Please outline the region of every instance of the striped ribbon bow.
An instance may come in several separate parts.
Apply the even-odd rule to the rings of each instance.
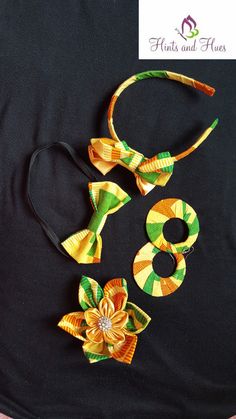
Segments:
[[[64,248],[72,258],[73,258],[79,263],[100,263],[102,247],[102,239],[100,234],[106,221],[108,215],[116,212],[124,205],[131,200],[130,196],[115,183],[107,181],[108,182],[89,182],[89,191],[91,203],[94,210],[94,212],[87,228],[80,231],[74,234],[61,243]]]
[[[218,118],[213,122],[211,126],[204,131],[192,146],[183,152],[176,156],[172,156],[168,151],[157,154],[151,158],[147,158],[141,153],[129,147],[126,142],[119,139],[114,126],[113,115],[117,100],[121,94],[127,87],[140,80],[151,78],[157,78],[173,80],[194,88],[201,91],[210,96],[214,95],[215,89],[192,78],[173,72],[161,70],[153,70],[139,73],[132,76],[119,85],[112,97],[109,105],[108,114],[108,126],[111,138],[95,138],[91,139],[91,144],[88,148],[89,156],[92,164],[104,175],[109,172],[112,168],[118,164],[125,167],[135,175],[137,185],[142,195],[149,193],[156,185],[165,186],[170,178],[173,172],[175,162],[185,157],[198,148],[200,144],[204,141],[216,126],[218,122]]]

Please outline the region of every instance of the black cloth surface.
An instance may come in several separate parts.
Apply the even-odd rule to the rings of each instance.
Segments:
[[[138,60],[138,4],[136,0],[112,0],[22,1],[2,0],[0,6],[0,192],[0,410],[16,419],[108,419],[112,418],[209,419],[225,419],[236,413],[235,340],[236,290],[236,229],[235,225],[236,187],[235,164],[236,94],[235,61],[180,61]],[[117,104],[115,123],[120,137],[148,157],[166,149],[176,154],[192,144],[198,135],[218,116],[220,120],[219,125],[200,149],[176,165],[173,176],[165,188],[156,188],[144,198],[139,194],[133,174],[118,165],[104,178],[96,169],[92,169],[99,179],[115,181],[132,196],[132,201],[109,218],[102,233],[103,241],[102,263],[93,265],[79,265],[59,253],[46,238],[30,211],[26,197],[26,178],[30,155],[38,147],[57,141],[65,141],[72,145],[88,163],[87,146],[91,137],[109,136],[106,115],[110,97],[120,83],[133,74],[149,69],[165,69],[182,73],[216,87],[216,94],[212,98],[178,83],[157,79],[141,81],[125,91]],[[146,311],[153,318],[148,327],[140,336],[132,364],[128,365],[109,360],[90,365],[82,353],[81,342],[57,327],[57,323],[65,313],[81,310],[76,296],[82,273],[96,279],[103,286],[110,278],[123,277],[128,281],[129,299]],[[187,201],[198,213],[201,229],[194,251],[187,259],[187,272],[183,285],[172,295],[162,298],[152,298],[140,290],[132,277],[132,264],[135,254],[148,240],[145,230],[145,219],[148,211],[159,199],[177,197]],[[92,213],[87,188],[88,181],[61,150],[51,150],[41,155],[34,167],[33,196],[39,210],[62,239],[79,229],[86,227]],[[170,268],[168,260],[159,258],[159,268],[165,271]]]

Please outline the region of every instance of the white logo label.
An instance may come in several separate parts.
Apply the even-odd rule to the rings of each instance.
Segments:
[[[167,2],[155,0],[139,0],[139,59],[236,59],[236,43],[234,31],[235,23],[235,14],[233,8],[233,2],[230,0],[224,0],[223,4],[219,2],[203,0],[196,1],[186,0]]]

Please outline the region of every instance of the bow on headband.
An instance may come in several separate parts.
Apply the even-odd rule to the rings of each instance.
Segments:
[[[106,138],[100,138],[96,139],[91,139],[91,145],[88,149],[89,153],[89,157],[92,163],[103,175],[107,174],[110,170],[118,164],[125,167],[135,175],[136,183],[142,195],[145,195],[153,189],[156,185],[165,186],[172,174],[174,166],[174,159],[169,152],[163,152],[158,154],[152,158],[148,159],[144,157],[144,155],[132,149],[123,141],[118,141]]]
[[[112,138],[95,138],[91,139],[91,145],[88,147],[89,157],[92,163],[103,175],[107,174],[110,170],[118,164],[126,168],[134,174],[137,185],[142,195],[149,193],[156,185],[165,186],[170,178],[173,172],[175,162],[185,157],[194,151],[208,136],[217,125],[219,119],[215,119],[211,126],[204,131],[194,144],[193,146],[176,156],[172,156],[168,151],[159,153],[151,158],[147,158],[141,153],[128,146],[126,142],[120,140],[115,130],[113,122],[113,114],[116,102],[123,90],[136,81],[147,78],[156,77],[172,79],[193,87],[204,92],[208,95],[212,96],[215,90],[211,87],[183,75],[166,71],[151,71],[140,73],[130,78],[120,85],[112,97],[109,107],[108,114],[108,126]]]
[[[89,182],[89,189],[90,197],[94,212],[87,228],[74,234],[61,243],[64,248],[69,254],[73,258],[79,263],[99,263],[101,259],[102,243],[102,239],[100,234],[106,221],[108,215],[116,212],[124,205],[131,200],[130,196],[115,183],[111,182]]]

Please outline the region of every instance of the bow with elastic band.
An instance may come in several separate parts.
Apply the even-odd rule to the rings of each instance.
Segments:
[[[89,182],[89,191],[92,207],[93,205],[94,212],[87,228],[80,231],[72,235],[64,241],[61,244],[71,257],[75,259],[79,263],[100,263],[101,259],[102,243],[102,239],[100,234],[103,228],[107,218],[107,216],[117,211],[124,205],[131,200],[130,196],[115,183],[107,181],[108,182]]]
[[[213,130],[216,126],[218,122],[218,117],[200,136],[192,146],[183,152],[175,156],[171,156],[170,152],[160,152],[151,158],[147,158],[141,153],[129,147],[125,141],[121,141],[117,139],[103,138],[93,138],[89,141],[92,143],[88,147],[89,158],[91,162],[103,175],[107,174],[110,170],[118,164],[126,168],[133,173],[136,179],[136,183],[142,195],[146,195],[156,186],[165,186],[169,180],[173,172],[174,167],[174,163],[184,158],[198,148]]]

